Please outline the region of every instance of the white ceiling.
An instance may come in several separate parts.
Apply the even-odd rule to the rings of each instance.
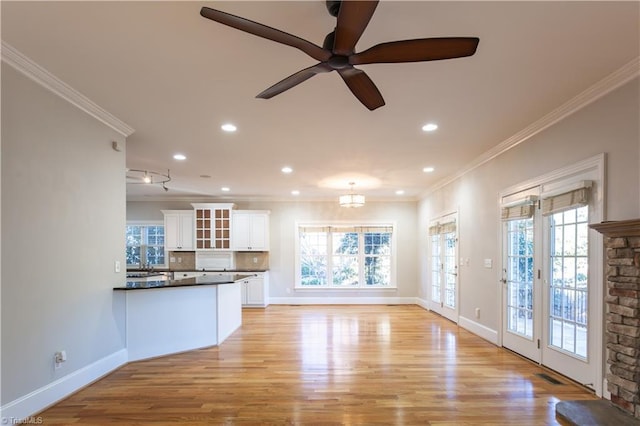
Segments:
[[[424,63],[360,65],[378,86],[387,105],[370,112],[355,99],[337,73],[321,74],[270,100],[256,99],[255,95],[287,76],[317,62],[298,50],[238,31],[201,17],[198,10],[205,5],[283,30],[319,45],[335,25],[322,0],[307,1],[209,2],[1,2],[3,40],[136,130],[127,140],[127,168],[171,171],[170,191],[165,193],[159,185],[128,185],[128,199],[180,198],[291,199],[290,190],[299,189],[301,199],[332,199],[343,193],[352,179],[369,199],[412,199],[613,72],[640,55],[639,2],[418,2],[382,1],[355,49],[360,51],[382,42],[423,37],[476,36],[481,40],[476,54],[468,58]],[[427,135],[420,127],[428,121],[438,122],[440,129]],[[226,135],[219,126],[227,121],[237,124],[238,132]],[[180,163],[171,157],[180,151],[189,158]],[[288,176],[279,171],[286,164],[295,170]],[[428,165],[437,169],[429,175],[421,170]],[[402,197],[395,196],[397,188],[406,191]],[[222,185],[232,188],[229,193],[221,193]]]

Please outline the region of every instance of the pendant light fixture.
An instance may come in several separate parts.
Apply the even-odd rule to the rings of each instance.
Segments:
[[[339,205],[342,207],[352,208],[364,206],[365,202],[365,196],[360,194],[356,194],[354,191],[355,182],[350,182],[349,185],[351,189],[349,194],[345,195],[341,195],[339,198]]]

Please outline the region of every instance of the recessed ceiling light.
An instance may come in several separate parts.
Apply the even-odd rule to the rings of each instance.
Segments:
[[[226,123],[221,126],[221,129],[226,132],[235,132],[237,129],[238,128],[234,125],[230,123]]]
[[[425,167],[423,170],[423,172],[428,173],[430,173],[434,171],[435,170],[434,167]]]
[[[286,166],[282,168],[281,171],[286,174],[292,173],[293,169],[291,167],[287,166]]]
[[[221,191],[225,192],[229,192],[230,190],[230,188],[228,187],[223,187],[222,186]]]
[[[186,160],[186,156],[183,154],[178,154],[180,153],[176,154],[172,157],[176,160],[181,160],[179,161]]]
[[[422,128],[422,130],[426,132],[430,132],[435,131],[438,127],[438,125],[434,123],[426,123]]]
[[[404,190],[396,190],[395,193],[397,195],[402,195],[404,194]]]
[[[296,190],[292,190],[291,193],[292,195],[296,196],[300,194],[300,191]]]

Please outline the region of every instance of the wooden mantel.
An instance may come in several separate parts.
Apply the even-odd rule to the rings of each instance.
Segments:
[[[603,222],[596,224],[592,224],[588,226],[608,237],[640,237],[640,219],[632,219],[634,220],[612,221]]]

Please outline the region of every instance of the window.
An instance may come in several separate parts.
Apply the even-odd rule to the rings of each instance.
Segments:
[[[165,250],[164,246],[165,242],[164,229],[164,225],[154,224],[131,224],[126,226],[126,260],[128,266],[165,266]]]
[[[311,226],[298,226],[296,267],[297,273],[296,288],[359,288],[394,287],[393,271],[393,225],[335,225],[321,226],[313,225]]]

